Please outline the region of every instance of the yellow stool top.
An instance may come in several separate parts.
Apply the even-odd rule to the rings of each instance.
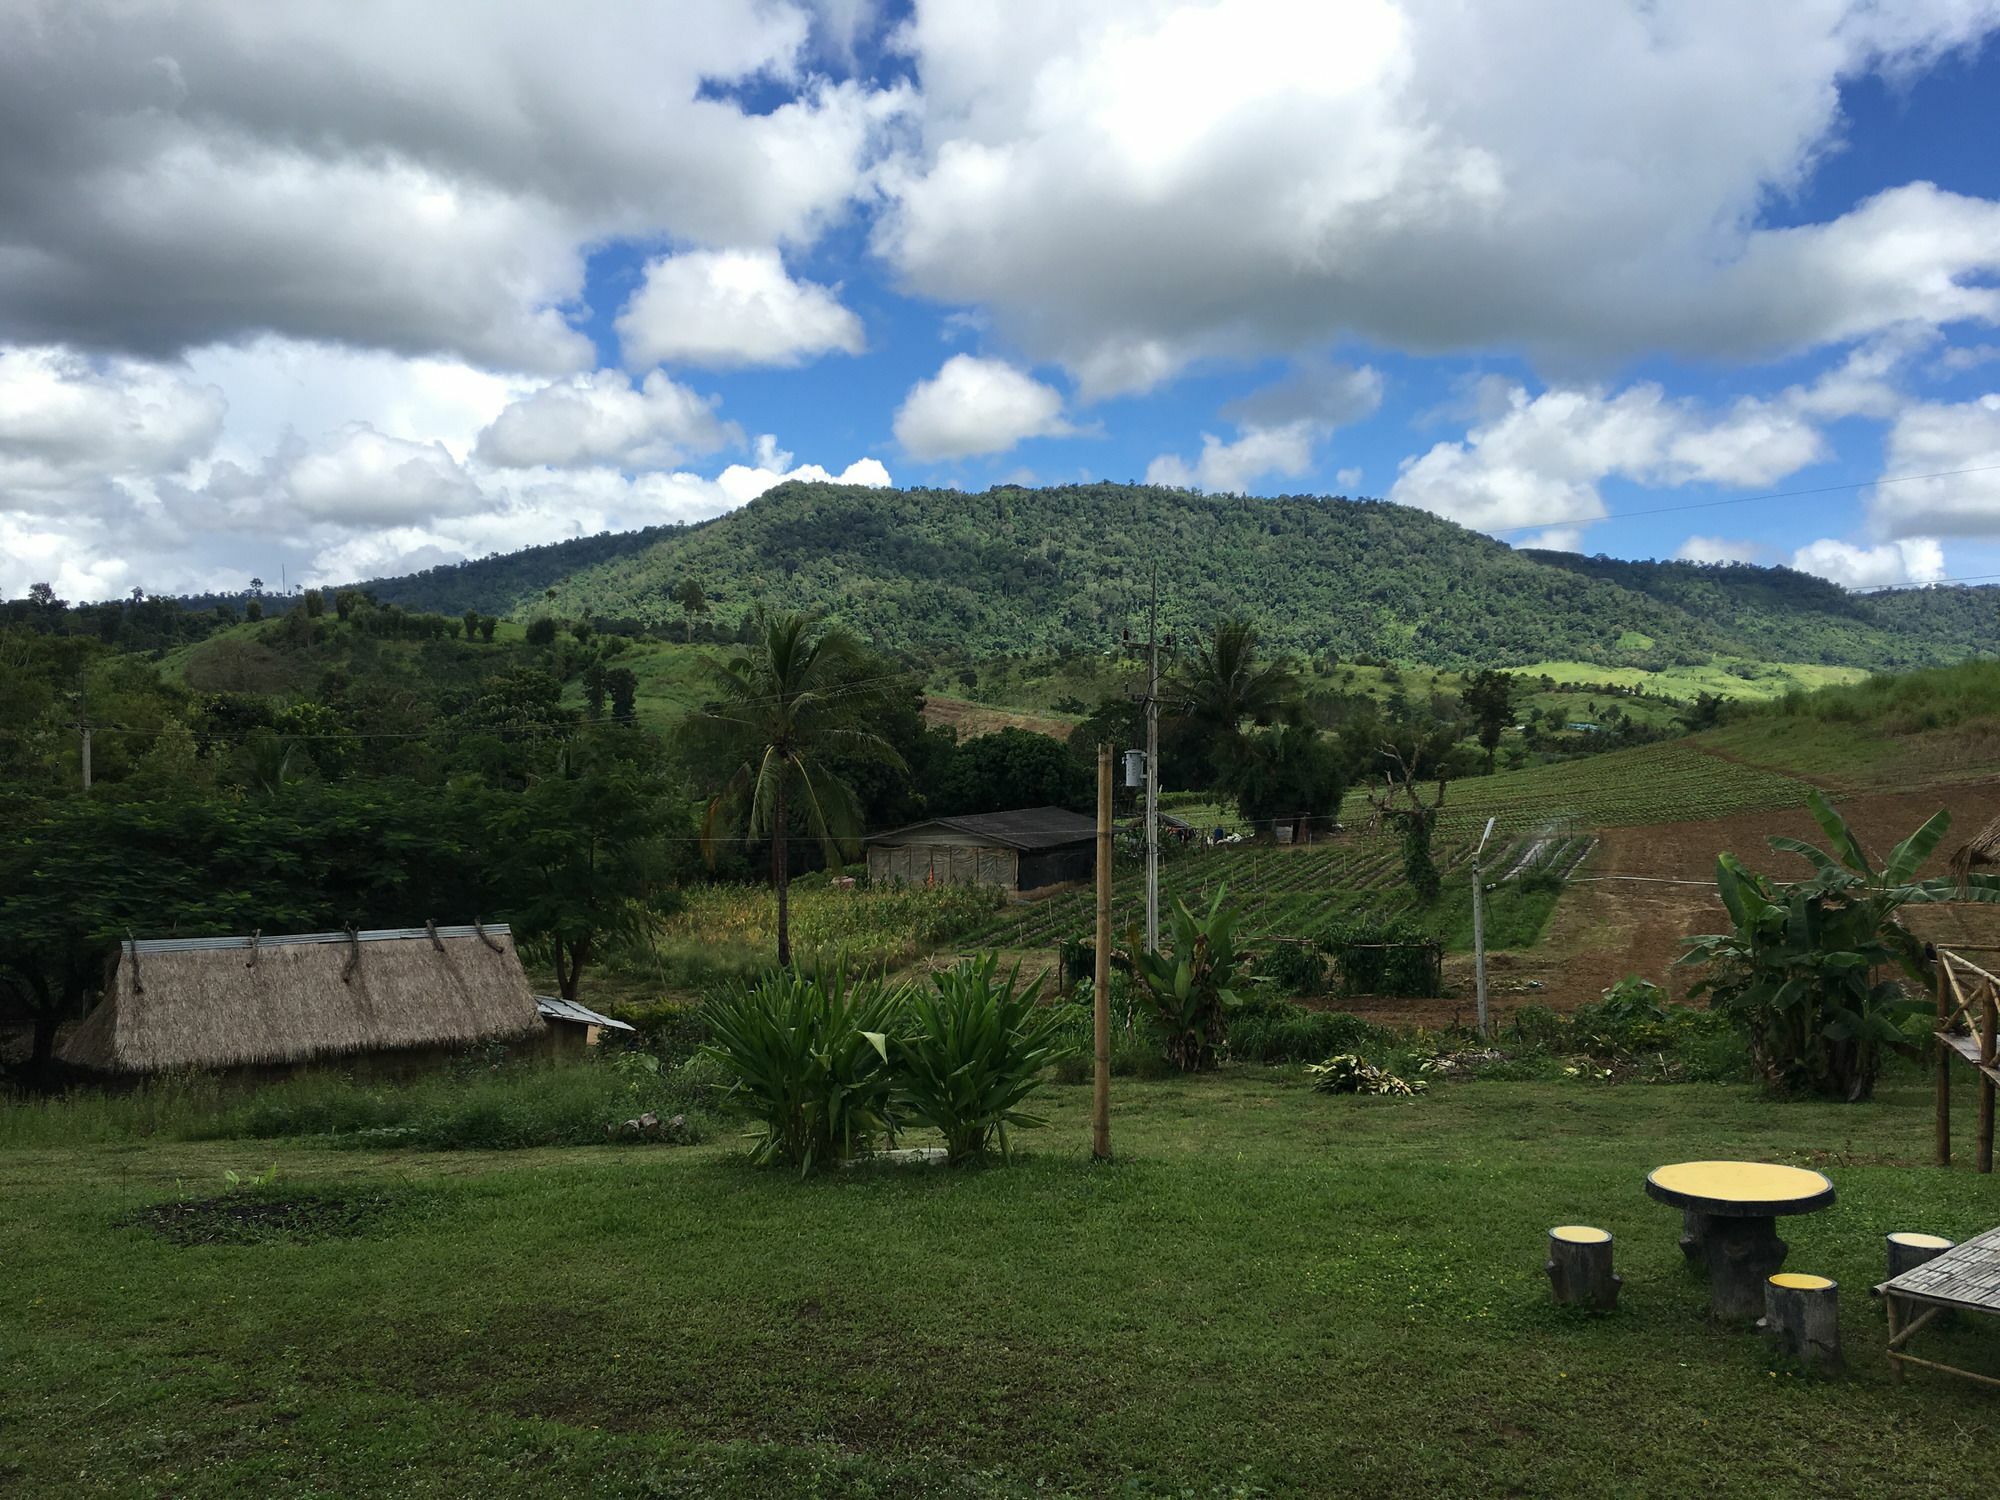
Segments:
[[[1953,1248],[1954,1242],[1941,1236],[1917,1232],[1894,1232],[1886,1237],[1894,1243],[1915,1248],[1942,1249]]]
[[[1799,1273],[1777,1273],[1768,1278],[1770,1284],[1784,1289],[1801,1290],[1823,1290],[1833,1287],[1837,1284],[1831,1279],[1815,1275]]]
[[[1601,1243],[1610,1241],[1612,1237],[1609,1232],[1594,1227],[1578,1225],[1567,1225],[1554,1228],[1550,1231],[1551,1238],[1572,1243]]]

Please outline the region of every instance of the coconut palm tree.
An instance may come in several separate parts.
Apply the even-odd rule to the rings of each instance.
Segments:
[[[777,895],[777,955],[780,966],[790,966],[788,834],[796,811],[831,863],[838,864],[859,833],[860,811],[854,791],[829,769],[828,756],[875,758],[903,770],[902,758],[869,724],[892,698],[897,679],[881,671],[854,637],[838,627],[815,631],[812,616],[795,613],[766,614],[758,612],[751,646],[728,662],[711,666],[717,699],[688,721],[697,736],[719,742],[732,769],[707,809],[702,832],[704,856],[711,862],[725,826],[742,826],[751,838],[770,837],[771,876]]]
[[[1200,730],[1218,772],[1231,765],[1245,719],[1259,727],[1295,720],[1299,711],[1300,685],[1289,664],[1281,659],[1259,660],[1259,631],[1247,617],[1237,615],[1221,620],[1210,643],[1198,645],[1174,686],[1182,717]]]

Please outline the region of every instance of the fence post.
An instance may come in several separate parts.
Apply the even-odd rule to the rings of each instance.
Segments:
[[[1926,953],[1931,960],[1936,1019],[1933,1045],[1936,1053],[1935,1089],[1935,1144],[1936,1166],[1949,1169],[1951,1162],[1950,1107],[1950,1051],[1943,1034],[1947,1029],[1948,1016],[1945,967],[1947,956],[1931,944],[1926,944]]]

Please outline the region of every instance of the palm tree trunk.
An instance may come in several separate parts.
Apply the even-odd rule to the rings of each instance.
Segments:
[[[779,966],[789,968],[791,961],[788,903],[789,870],[787,836],[787,810],[786,785],[788,766],[781,766],[779,779],[775,794],[772,836],[772,878],[776,892],[777,912],[777,952]]]

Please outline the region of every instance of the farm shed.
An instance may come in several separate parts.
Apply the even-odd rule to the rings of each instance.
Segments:
[[[552,1056],[578,1056],[587,1048],[598,1044],[604,1030],[635,1031],[631,1025],[596,1012],[575,1002],[556,997],[536,995],[535,1006],[545,1026],[548,1049]]]
[[[1095,868],[1095,820],[1055,806],[1005,812],[937,818],[870,839],[866,850],[870,881],[938,885],[984,884],[1022,893],[1091,877]]]
[[[330,1058],[386,1057],[408,1062],[488,1041],[537,1041],[544,1024],[506,925],[478,925],[356,932],[127,941],[112,960],[104,998],[59,1048],[63,1062],[98,1073],[134,1075],[171,1071],[285,1067]]]

